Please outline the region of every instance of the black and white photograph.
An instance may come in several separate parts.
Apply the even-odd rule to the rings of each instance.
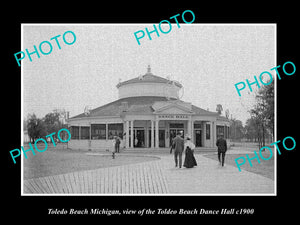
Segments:
[[[2,88],[3,133],[2,137],[4,156],[1,164],[4,168],[3,192],[7,197],[4,201],[4,216],[11,219],[19,217],[29,221],[79,222],[82,218],[84,222],[113,223],[120,218],[123,223],[139,220],[175,221],[186,223],[191,219],[197,223],[214,223],[216,219],[223,223],[235,221],[260,222],[296,217],[298,208],[292,203],[296,198],[298,164],[297,139],[297,62],[296,40],[298,36],[293,9],[298,8],[287,2],[265,6],[253,2],[236,4],[215,2],[209,7],[199,2],[197,7],[181,6],[174,2],[165,5],[148,2],[116,4],[112,7],[105,4],[66,2],[47,6],[41,3],[36,5],[26,2],[26,8],[19,4],[7,9],[3,23],[4,70]],[[280,6],[275,11],[273,5]]]
[[[182,21],[179,26],[175,23],[167,23],[158,25],[148,24],[22,24],[22,49],[29,49],[22,62],[23,114],[23,148],[28,152],[22,155],[22,190],[24,195],[201,195],[276,195],[276,167],[274,149],[258,152],[260,148],[274,142],[275,94],[273,84],[265,85],[277,77],[259,76],[263,71],[267,71],[276,66],[276,24],[187,24]],[[137,31],[147,34],[138,43],[135,35]],[[62,132],[58,133],[60,129],[67,129],[70,133]],[[246,84],[244,89],[236,83]],[[35,148],[35,156],[30,148]],[[160,32],[172,30],[167,34]],[[254,75],[259,79],[256,84]]]

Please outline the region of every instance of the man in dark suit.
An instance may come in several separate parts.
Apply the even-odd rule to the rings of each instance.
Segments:
[[[178,159],[179,157],[179,168],[181,168],[182,164],[182,155],[184,148],[184,140],[181,136],[181,134],[182,133],[178,132],[176,137],[173,139],[173,143],[172,144],[174,147],[174,153],[175,167],[177,167],[178,165]]]
[[[227,143],[225,139],[220,136],[219,136],[217,141],[216,144],[218,148],[218,159],[220,163],[220,165],[224,166],[225,154],[227,150]]]

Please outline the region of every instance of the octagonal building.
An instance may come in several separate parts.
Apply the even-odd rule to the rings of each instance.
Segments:
[[[221,136],[228,140],[229,134],[229,120],[215,112],[208,111],[196,106],[191,103],[180,100],[183,91],[183,87],[179,82],[168,79],[152,74],[150,66],[148,66],[146,74],[134,78],[117,84],[118,93],[119,99],[105,105],[84,112],[69,119],[68,124],[71,134],[71,139],[67,146],[72,149],[84,149],[105,151],[112,148],[112,140],[114,136],[119,136],[121,140],[121,147],[128,149],[142,149],[146,152],[150,149],[158,149],[162,151],[166,148],[170,147],[171,143],[177,132],[181,132],[184,137],[189,136],[196,146],[196,150],[207,149],[215,149],[216,137]]]

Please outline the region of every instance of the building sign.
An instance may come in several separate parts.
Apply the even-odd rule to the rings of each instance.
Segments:
[[[158,118],[161,119],[189,119],[188,115],[158,115]]]

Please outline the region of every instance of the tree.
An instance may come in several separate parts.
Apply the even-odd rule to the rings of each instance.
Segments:
[[[46,125],[47,132],[50,134],[51,133],[56,132],[60,129],[61,125],[60,118],[60,114],[57,112],[52,112],[47,114],[46,114],[44,118],[43,119],[43,120]]]
[[[274,136],[274,83],[269,84],[271,85],[265,86],[259,91],[259,92],[257,96],[256,96],[258,100],[258,104],[261,104],[263,109],[262,112],[262,116],[265,121],[265,125],[268,130],[272,135],[273,138]]]
[[[64,110],[57,110],[57,109],[45,115],[42,119],[38,118],[37,117],[34,113],[28,115],[27,120],[24,121],[24,129],[28,128],[27,129],[29,138],[30,138],[30,142],[34,143],[36,139],[40,138],[44,138],[48,135],[55,132],[54,138],[55,136],[57,139],[57,133],[61,128],[65,128],[67,126],[65,126],[63,121],[67,118],[67,112]]]
[[[255,143],[258,139],[258,133],[257,122],[256,122],[254,117],[250,117],[252,118],[247,119],[245,126],[245,137],[252,142],[255,141]]]
[[[274,136],[274,83],[269,84],[271,85],[264,86],[259,90],[257,95],[256,96],[256,103],[252,109],[250,111],[252,121],[253,120],[255,131],[256,131],[259,143],[259,147],[265,146],[265,137],[270,133],[271,133],[273,138]]]
[[[28,115],[27,124],[26,128],[27,126],[28,135],[30,139],[31,142],[34,143],[36,139],[44,137],[47,135],[46,127],[45,124],[42,119],[37,118],[35,114],[34,113]]]
[[[51,112],[45,115],[45,116],[43,119],[44,122],[46,126],[47,133],[50,134],[54,132],[57,134],[53,135],[56,137],[59,130],[64,127],[62,120],[66,117],[65,116],[66,112],[63,110],[59,110],[55,109],[57,110],[53,110],[53,112]]]
[[[232,118],[230,120],[230,136],[233,140],[237,140],[237,139],[241,140],[244,136],[244,128],[242,122],[242,121]]]

